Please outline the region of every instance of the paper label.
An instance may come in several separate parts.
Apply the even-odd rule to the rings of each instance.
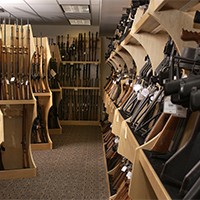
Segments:
[[[28,85],[28,80],[26,80],[25,85]]]
[[[147,97],[149,94],[149,90],[146,88],[144,88],[141,92],[141,94],[145,97]]]
[[[113,105],[111,110],[111,114],[113,111],[115,106]]]
[[[129,80],[126,80],[126,83],[124,84],[129,85]]]
[[[180,105],[173,104],[171,101],[171,96],[168,96],[164,98],[164,111],[162,112],[172,114],[174,116],[185,118],[186,118],[187,114],[187,109],[183,107]]]
[[[131,179],[132,172],[129,171],[126,175],[127,178],[130,179]]]
[[[137,94],[137,99],[139,100],[143,100],[145,97],[140,93]]]
[[[117,137],[116,136],[115,141],[116,144],[119,143],[119,138]]]
[[[54,77],[56,76],[56,72],[52,69],[50,71],[51,76]]]
[[[110,128],[112,128],[112,124],[111,123]]]
[[[8,79],[6,79],[7,86],[8,85],[10,84]]]
[[[11,82],[14,82],[15,81],[15,77],[11,77]]]
[[[136,92],[137,92],[143,88],[140,84],[136,84],[133,86],[133,90]]]
[[[125,172],[127,168],[127,166],[123,166],[121,170],[123,172]]]

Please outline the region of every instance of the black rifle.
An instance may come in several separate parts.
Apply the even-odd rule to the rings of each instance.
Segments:
[[[69,34],[67,34],[67,38],[66,47],[65,53],[66,57],[66,60],[69,60]]]
[[[94,61],[97,61],[97,45],[99,40],[98,37],[98,32],[96,32],[95,45],[94,59]]]
[[[91,61],[91,34],[90,36],[91,33],[89,31],[89,51],[88,55],[89,53],[88,60],[89,61]]]
[[[66,60],[66,54],[63,41],[63,35],[61,35],[61,40],[60,51],[61,59],[62,61]]]

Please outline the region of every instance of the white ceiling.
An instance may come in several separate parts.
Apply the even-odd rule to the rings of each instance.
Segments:
[[[6,11],[4,12],[0,12],[0,17],[8,19],[10,15],[11,16],[10,20],[12,24],[16,18],[20,19],[22,18],[24,22],[29,18],[30,23],[36,25],[34,24],[41,25],[70,25],[66,17],[70,15],[65,15],[61,9],[60,4],[85,4],[90,5],[91,15],[79,14],[70,16],[74,18],[84,19],[88,17],[90,18],[93,26],[99,26],[100,36],[112,36],[121,17],[121,15],[126,11],[122,8],[129,6],[130,0],[0,0],[0,7]]]

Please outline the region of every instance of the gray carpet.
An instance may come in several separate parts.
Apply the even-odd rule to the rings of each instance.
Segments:
[[[37,167],[37,177],[32,178],[9,180],[0,180],[0,199],[74,199],[83,199],[100,200],[109,199],[108,188],[106,180],[106,168],[103,155],[103,148],[100,130],[99,126],[63,126],[63,134],[59,135],[50,135],[53,142],[53,150],[35,151],[32,153]]]

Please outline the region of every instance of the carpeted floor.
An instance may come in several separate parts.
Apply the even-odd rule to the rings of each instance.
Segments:
[[[97,126],[63,126],[63,133],[60,135],[50,135],[53,142],[53,150],[35,151],[32,153],[37,167],[37,177],[32,178],[9,180],[0,180],[0,199],[64,199],[68,200],[75,199],[80,199],[100,200],[109,199],[108,190],[106,179],[106,168],[103,155],[103,149],[100,128]]]

